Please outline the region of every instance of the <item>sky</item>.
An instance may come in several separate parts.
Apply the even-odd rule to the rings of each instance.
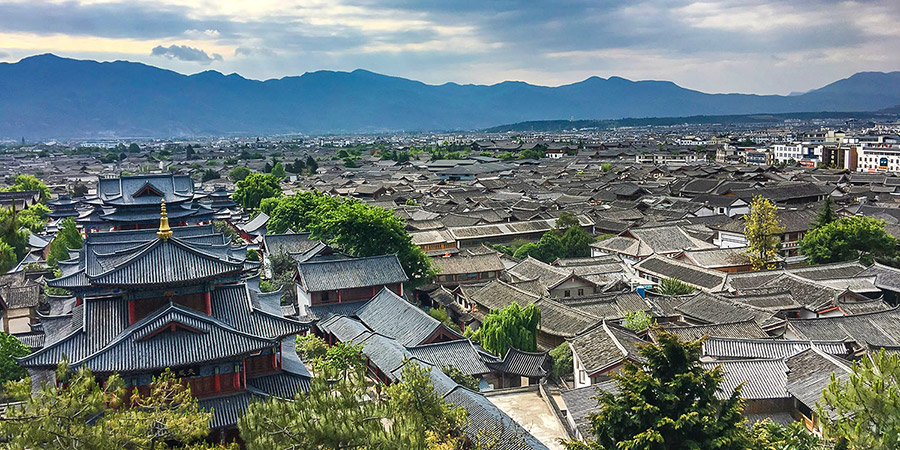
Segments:
[[[0,61],[13,62],[40,52],[81,59],[137,61],[189,74],[211,69],[259,80],[297,75],[310,71],[363,69],[438,84],[447,82],[489,84],[512,80],[552,86],[580,81],[591,76],[668,80],[699,91],[781,94],[811,90],[861,71],[900,71],[900,26],[900,0],[846,1],[818,0],[734,0],[712,1],[670,0],[554,0],[251,0],[0,0]]]

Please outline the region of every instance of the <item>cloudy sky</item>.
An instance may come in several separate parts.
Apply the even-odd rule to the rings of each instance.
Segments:
[[[785,93],[812,89],[860,71],[900,71],[900,26],[900,0],[848,1],[814,0],[735,0],[713,1],[669,0],[555,0],[416,0],[0,0],[0,61],[13,62],[30,55],[49,52],[74,58],[139,61],[189,74],[211,69],[257,79],[275,78],[318,70],[352,70],[358,68],[440,84],[450,82],[489,84],[515,79],[543,85],[567,84],[592,76],[671,80],[685,87],[711,92]]]

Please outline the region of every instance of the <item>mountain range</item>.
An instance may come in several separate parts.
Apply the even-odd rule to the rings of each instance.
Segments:
[[[63,58],[50,54],[27,57],[16,63],[0,63],[0,137],[17,139],[62,138],[161,137],[216,135],[249,135],[291,133],[323,133],[481,129],[502,124],[546,119],[611,119],[633,117],[663,117],[819,111],[871,111],[900,105],[900,72],[862,72],[812,91],[790,95],[710,94],[683,88],[669,81],[632,81],[618,77],[592,77],[577,83],[552,87],[509,81],[491,85],[429,84],[360,70],[351,72],[319,71],[263,81],[209,71],[187,75],[139,63],[122,61],[104,62]]]

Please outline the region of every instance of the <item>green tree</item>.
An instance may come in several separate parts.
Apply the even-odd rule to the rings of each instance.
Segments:
[[[743,404],[739,388],[724,392],[725,398],[721,399],[716,395],[723,390],[724,373],[720,366],[707,371],[700,362],[702,341],[683,342],[673,335],[661,330],[656,343],[642,346],[639,351],[645,362],[641,364],[626,360],[620,373],[613,374],[612,378],[618,386],[619,393],[600,392],[598,396],[599,411],[591,416],[593,439],[566,442],[568,450],[628,449],[633,450],[676,450],[701,449],[744,450],[749,448],[749,437],[742,414]]]
[[[23,228],[19,219],[19,212],[12,208],[0,209],[0,240],[14,249],[16,260],[21,260],[27,252],[28,246],[28,230]]]
[[[13,185],[6,189],[7,192],[15,192],[36,191],[40,192],[40,202],[46,202],[50,197],[50,192],[48,187],[41,181],[32,175],[26,174],[20,174],[15,177]]]
[[[834,210],[834,202],[829,194],[823,202],[814,222],[810,225],[810,229],[818,228],[830,224],[838,219],[837,215]]]
[[[805,426],[802,422],[793,422],[787,425],[782,425],[771,421],[767,420],[755,423],[751,429],[752,443],[751,448],[755,450],[824,450],[822,439],[807,430]]]
[[[579,226],[572,226],[567,229],[561,238],[562,242],[564,256],[569,258],[590,256],[590,244],[595,241],[593,237]]]
[[[900,448],[900,361],[897,354],[888,354],[882,349],[877,353],[865,356],[859,361],[854,363],[848,379],[844,382],[832,375],[831,382],[823,392],[821,403],[817,405],[817,414],[820,419],[820,426],[826,438],[836,442],[836,447],[851,450],[891,450]]]
[[[695,290],[692,286],[680,280],[673,278],[664,278],[657,287],[657,292],[663,295],[677,296],[678,295],[685,295],[693,293]]]
[[[136,143],[132,143],[128,146],[127,151],[130,153],[137,153],[141,151],[141,149]]]
[[[267,227],[272,233],[283,233],[289,230],[308,230],[311,223],[318,220],[317,216],[320,206],[327,208],[338,208],[338,200],[315,192],[301,192],[294,195],[273,199],[271,205],[265,206],[272,209],[267,213],[270,217]]]
[[[15,249],[5,242],[0,241],[0,273],[5,273],[14,267],[15,267],[18,262],[16,254]]]
[[[5,448],[22,449],[129,450],[133,449],[208,448],[202,441],[208,434],[208,424],[212,414],[200,410],[196,399],[191,395],[189,387],[167,371],[154,378],[147,396],[129,395],[119,375],[110,376],[102,385],[85,367],[70,373],[63,362],[57,370],[57,376],[63,383],[44,383],[38,391],[32,393],[29,379],[8,385],[20,403],[9,406],[0,422],[0,435],[6,439]]]
[[[286,171],[284,165],[280,162],[278,162],[272,167],[271,174],[277,178],[279,179],[283,179],[286,175]]]
[[[239,182],[243,180],[248,177],[251,173],[250,169],[246,167],[242,166],[236,166],[230,170],[228,174],[228,178],[235,182]]]
[[[557,219],[555,224],[555,228],[561,231],[565,231],[572,227],[577,227],[581,225],[577,217],[573,214],[567,212],[563,212]]]
[[[246,260],[256,262],[260,261],[259,252],[255,249],[247,249],[246,254]]]
[[[892,257],[896,252],[897,240],[885,231],[885,221],[863,216],[852,216],[842,218],[828,224],[807,232],[800,244],[800,249],[808,258],[810,263],[814,264],[845,261],[859,258],[865,263],[871,263],[874,258]]]
[[[58,236],[65,241],[68,248],[73,249],[81,249],[83,246],[83,237],[76,224],[73,218],[69,217],[62,220],[60,224]]]
[[[314,175],[318,169],[318,165],[315,159],[311,156],[307,156],[306,163],[306,167],[309,171],[310,175]]]
[[[208,169],[204,171],[203,171],[201,175],[201,182],[206,182],[221,178],[220,177],[219,172],[213,169]]]
[[[321,338],[313,334],[308,334],[304,336],[298,336],[296,339],[298,353],[304,360],[309,361],[325,357],[327,353],[328,347],[327,343]]]
[[[574,368],[573,363],[573,354],[571,348],[567,342],[564,342],[550,351],[549,354],[552,360],[552,368],[551,372],[553,377],[557,379],[561,379],[566,376],[573,373]]]
[[[237,188],[233,195],[233,200],[246,210],[259,208],[261,201],[266,198],[277,197],[281,196],[282,192],[279,183],[279,179],[270,174],[256,173],[253,173],[237,183]]]
[[[50,210],[46,205],[40,203],[31,206],[17,213],[18,221],[21,227],[28,229],[31,233],[37,233],[45,228]]]
[[[744,216],[745,224],[745,235],[748,241],[748,247],[747,252],[754,270],[763,270],[772,267],[771,262],[777,255],[777,251],[780,244],[780,236],[784,229],[778,222],[776,206],[762,196],[757,195],[751,202],[749,214]]]
[[[461,332],[460,326],[453,321],[450,317],[446,309],[442,307],[434,307],[428,310],[429,315],[442,323],[449,328],[457,332]]]
[[[339,377],[345,379],[353,375],[358,375],[365,371],[365,357],[362,351],[363,346],[353,344],[349,342],[338,342],[328,348],[324,356],[313,360],[312,364],[316,373],[331,379]]]
[[[23,357],[30,354],[30,349],[19,341],[17,338],[7,333],[0,331],[0,384],[12,381],[17,381],[23,379],[27,374],[25,370],[16,362],[14,358]]]
[[[401,373],[402,382],[395,383],[385,389],[384,395],[371,401],[363,375],[330,380],[318,375],[313,377],[308,391],[300,391],[291,402],[271,397],[264,401],[252,402],[238,424],[241,437],[249,450],[328,449],[460,449],[462,444],[457,437],[465,422],[465,411],[448,404],[435,392],[426,368],[405,360]],[[448,442],[453,443],[448,448],[440,445]]]
[[[418,285],[431,279],[436,272],[430,260],[420,248],[412,243],[411,237],[405,228],[405,223],[392,212],[381,207],[368,205],[355,199],[348,199],[339,203],[337,208],[332,208],[333,203],[326,201],[320,203],[315,212],[316,221],[308,224],[307,228],[315,237],[325,240],[342,251],[353,256],[364,257],[391,254],[396,254],[399,261],[413,285]]]
[[[648,329],[655,324],[654,320],[650,314],[645,311],[625,311],[624,316],[623,326],[628,329],[635,331],[640,331]]]
[[[516,301],[499,311],[493,311],[486,316],[481,326],[472,337],[481,344],[483,348],[497,355],[503,356],[511,346],[519,350],[532,352],[537,350],[537,328],[540,323],[541,315],[539,308],[535,304],[530,304],[523,308],[519,306]]]
[[[442,372],[458,384],[466,388],[476,392],[480,390],[479,381],[473,376],[463,372],[455,366],[451,365],[443,365],[441,368]]]

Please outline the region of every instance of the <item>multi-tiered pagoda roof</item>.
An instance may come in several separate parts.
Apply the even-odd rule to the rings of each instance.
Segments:
[[[294,335],[307,330],[308,324],[281,316],[280,293],[261,293],[255,283],[245,282],[246,276],[258,269],[258,263],[246,261],[246,246],[231,246],[228,238],[214,231],[212,225],[169,227],[164,208],[163,220],[156,205],[159,230],[136,230],[89,233],[82,249],[60,264],[62,275],[47,284],[70,291],[73,297],[53,300],[50,314],[41,317],[41,327],[46,335],[43,349],[19,360],[36,381],[52,379],[54,369],[60,361],[67,360],[71,367],[88,367],[100,378],[119,372],[129,386],[145,390],[154,376],[169,367],[186,380],[203,406],[214,409],[212,428],[230,428],[253,396],[273,396],[288,398],[308,386],[309,375],[294,351]]]
[[[99,179],[96,196],[86,197],[83,202],[93,208],[81,212],[77,221],[90,230],[107,230],[136,229],[154,227],[158,220],[158,205],[164,200],[169,206],[169,218],[176,224],[184,225],[208,223],[213,219],[214,212],[209,206],[199,202],[208,194],[195,191],[193,181],[189,175],[156,175],[124,176],[119,178]]]

